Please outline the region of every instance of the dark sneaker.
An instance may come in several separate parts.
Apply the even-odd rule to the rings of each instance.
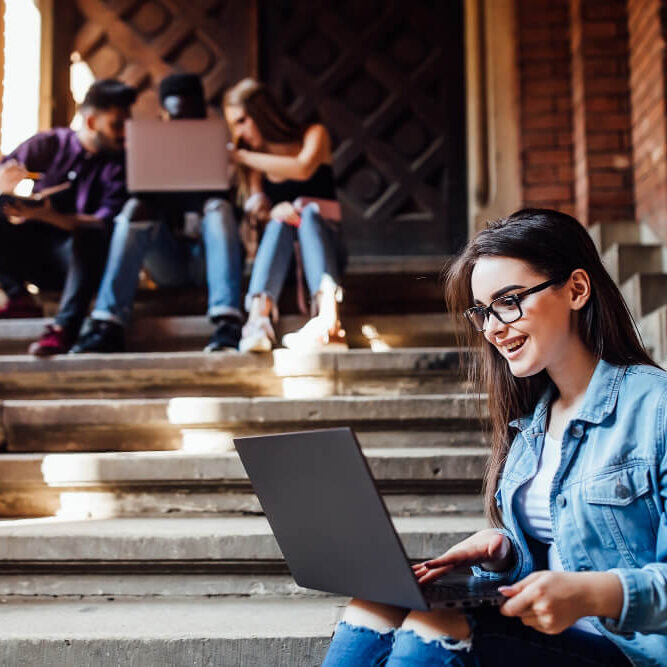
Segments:
[[[241,334],[241,324],[239,320],[235,319],[224,319],[219,321],[217,327],[204,351],[209,352],[228,350],[237,350]]]
[[[83,353],[116,353],[125,351],[125,341],[124,328],[116,323],[96,320],[92,320],[89,328],[87,332],[81,335],[69,351],[76,354]]]
[[[47,325],[42,335],[39,340],[32,343],[29,347],[28,352],[33,355],[38,356],[49,356],[67,353],[71,345],[71,341],[70,337],[64,329],[57,325]]]
[[[22,294],[8,299],[7,303],[0,308],[0,319],[27,318],[39,318],[43,317],[43,310],[41,306],[37,304],[31,295],[27,294]]]

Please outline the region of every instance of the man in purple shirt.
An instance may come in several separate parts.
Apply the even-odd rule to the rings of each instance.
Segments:
[[[136,90],[116,80],[106,79],[93,83],[82,104],[83,128],[77,132],[62,127],[34,135],[2,160],[0,167],[0,189],[3,213],[0,217],[0,285],[8,298],[6,305],[0,310],[0,318],[35,317],[42,315],[41,309],[26,290],[25,283],[34,283],[41,289],[63,289],[62,297],[54,323],[49,325],[40,339],[30,346],[30,352],[40,356],[67,352],[77,335],[88,310],[90,300],[97,290],[105,264],[114,216],[120,211],[127,198],[124,162],[124,123],[136,98]],[[33,195],[38,194],[37,200],[26,201],[11,195],[18,182],[27,177],[36,178]]]

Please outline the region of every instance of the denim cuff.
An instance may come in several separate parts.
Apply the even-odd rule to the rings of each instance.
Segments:
[[[126,326],[126,323],[118,316],[111,313],[107,311],[99,310],[93,310],[90,316],[90,319],[105,322],[110,322],[118,325],[124,327]]]
[[[611,632],[622,635],[633,634],[636,626],[641,621],[642,613],[642,599],[651,600],[650,583],[649,576],[640,570],[615,568],[607,571],[618,576],[622,586],[624,598],[622,610],[618,621],[608,618],[599,618],[605,628]]]
[[[238,308],[222,305],[209,308],[207,315],[210,320],[222,316],[230,316],[237,317],[241,321],[244,319],[241,310]]]

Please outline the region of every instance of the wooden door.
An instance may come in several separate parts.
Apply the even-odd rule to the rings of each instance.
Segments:
[[[202,77],[207,100],[218,109],[224,89],[241,77],[256,73],[257,33],[256,0],[75,0],[80,17],[71,51],[77,51],[89,65],[97,78],[117,77],[137,87],[140,92],[135,112],[140,115],[155,115],[159,108],[157,85],[164,76],[174,71],[194,72]],[[60,4],[69,5],[72,0],[58,0]]]
[[[453,253],[467,238],[462,0],[263,0],[260,4],[260,72],[300,121],[322,121],[332,133],[335,148],[334,163],[340,200],[343,207],[346,238],[351,255],[443,255]]]

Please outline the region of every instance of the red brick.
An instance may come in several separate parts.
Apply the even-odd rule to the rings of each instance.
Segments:
[[[555,149],[553,150],[532,150],[526,152],[526,162],[530,165],[543,165],[548,164],[555,165],[570,164],[572,159],[571,151],[566,149]]]
[[[624,174],[615,172],[605,172],[591,171],[589,178],[589,182],[591,189],[596,188],[609,189],[623,189],[627,184],[627,180]]]
[[[547,185],[531,186],[524,188],[524,194],[525,198],[535,201],[554,200],[568,200],[571,196],[571,188],[567,185],[557,184],[559,185]]]

